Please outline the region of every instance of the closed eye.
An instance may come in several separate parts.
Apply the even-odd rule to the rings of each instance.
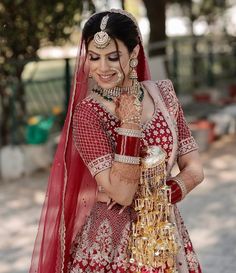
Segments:
[[[100,59],[98,58],[100,57],[96,56],[89,55],[89,60],[92,61],[96,61]]]
[[[119,57],[109,57],[107,58],[111,61],[115,61],[114,62],[119,60]]]
[[[120,59],[120,54],[116,52],[114,52],[112,53],[107,55],[107,58],[109,61],[116,62]],[[92,52],[91,51],[88,55],[90,61],[96,61],[100,59],[100,55],[98,55]]]
[[[99,60],[100,56],[97,54],[93,52],[89,52],[88,55],[90,61],[95,61]]]
[[[120,57],[118,53],[113,53],[109,55],[108,58],[110,61],[118,61]]]

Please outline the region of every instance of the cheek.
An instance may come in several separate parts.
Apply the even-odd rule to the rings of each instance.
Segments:
[[[124,72],[126,75],[129,74],[129,69],[130,71],[129,64],[128,60],[122,60],[121,63],[122,68]]]
[[[96,63],[97,62],[89,62],[89,69],[90,73],[94,72],[94,70],[95,72],[98,66]]]

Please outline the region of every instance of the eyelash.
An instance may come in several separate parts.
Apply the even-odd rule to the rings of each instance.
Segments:
[[[91,61],[96,61],[100,58],[98,57],[94,57],[90,56],[89,59]]]
[[[114,62],[119,60],[119,56],[115,57],[108,57],[109,61],[113,61]],[[95,61],[99,60],[99,57],[95,57],[91,56],[89,58],[90,61]]]
[[[119,60],[119,56],[115,57],[109,57],[108,59],[111,61],[118,61]]]

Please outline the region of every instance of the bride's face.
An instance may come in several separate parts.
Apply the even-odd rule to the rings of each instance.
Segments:
[[[129,74],[130,70],[129,65],[129,61],[131,57],[137,57],[138,51],[138,47],[137,45],[131,54],[127,48],[122,41],[116,39],[118,47],[117,49],[115,42],[112,38],[108,46],[102,49],[97,48],[93,39],[88,46],[88,57],[90,72],[90,74],[97,83],[97,84],[103,88],[112,88],[116,86],[127,86],[132,84],[129,78]]]

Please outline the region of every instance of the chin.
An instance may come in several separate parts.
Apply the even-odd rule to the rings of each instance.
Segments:
[[[105,89],[110,89],[115,87],[118,85],[113,84],[109,84],[99,83],[99,86]]]
[[[99,86],[105,89],[108,89],[113,88],[119,85],[111,82],[106,82],[98,80],[96,81]]]

